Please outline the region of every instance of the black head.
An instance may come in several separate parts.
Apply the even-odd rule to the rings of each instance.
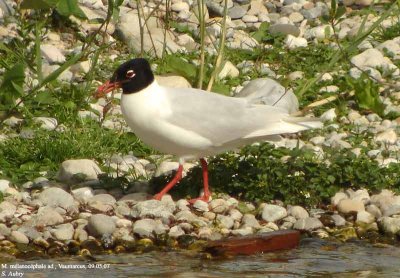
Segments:
[[[129,94],[138,92],[150,85],[154,80],[154,76],[151,69],[150,65],[146,59],[140,58],[136,58],[124,63],[117,68],[113,75],[111,79],[103,85],[98,88],[96,95],[98,98],[109,92],[117,88],[122,88],[124,94]]]

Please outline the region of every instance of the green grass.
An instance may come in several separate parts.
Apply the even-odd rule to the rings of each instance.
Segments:
[[[102,128],[97,123],[91,122],[86,124],[69,128],[64,132],[36,130],[34,139],[23,139],[18,137],[7,140],[0,144],[0,166],[3,178],[11,179],[12,182],[19,184],[35,178],[41,176],[39,172],[44,171],[48,172],[47,177],[52,178],[62,162],[68,159],[75,159],[82,158],[93,159],[101,163],[113,154],[119,153],[126,154],[132,151],[135,156],[146,156],[153,153],[151,149],[144,145],[131,133],[123,133]]]

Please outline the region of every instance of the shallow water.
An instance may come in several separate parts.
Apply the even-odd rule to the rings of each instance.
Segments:
[[[47,260],[16,261],[7,263],[7,270],[2,263],[2,272],[17,271],[9,269],[13,265],[19,264],[32,265],[39,264],[47,268],[34,270],[22,269],[16,270],[24,274],[22,277],[83,277],[87,275],[101,277],[306,277],[400,277],[400,248],[392,246],[382,247],[377,247],[365,242],[357,242],[341,244],[315,239],[304,239],[298,248],[293,250],[271,253],[220,259],[206,259],[193,253],[185,252],[153,252],[141,254],[132,254],[104,255],[96,256],[96,261],[86,261],[79,257],[72,257]],[[85,269],[61,269],[59,264],[74,267],[85,267]]]

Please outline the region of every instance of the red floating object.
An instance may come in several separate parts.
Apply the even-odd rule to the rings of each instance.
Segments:
[[[291,249],[296,247],[299,245],[300,237],[300,232],[293,230],[284,230],[278,231],[254,235],[235,237],[209,242],[205,248],[205,251],[217,256],[222,255],[250,255],[255,253],[277,251]]]

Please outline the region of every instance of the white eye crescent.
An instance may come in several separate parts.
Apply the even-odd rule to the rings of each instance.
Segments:
[[[135,72],[132,70],[128,70],[126,73],[126,77],[129,78],[133,78],[135,76]]]

